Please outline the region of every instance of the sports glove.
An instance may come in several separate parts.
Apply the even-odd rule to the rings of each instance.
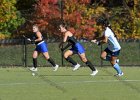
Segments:
[[[31,40],[31,43],[34,44],[35,44],[35,40]]]
[[[33,45],[35,42],[35,40],[33,39],[27,38],[27,40],[31,42]]]
[[[98,45],[98,46],[101,45],[101,42],[96,40],[95,38],[95,40],[91,40],[91,42],[92,42]]]
[[[31,39],[29,38],[26,39],[29,41],[31,41]]]
[[[99,46],[102,44],[100,43],[102,42],[98,41],[95,43]]]

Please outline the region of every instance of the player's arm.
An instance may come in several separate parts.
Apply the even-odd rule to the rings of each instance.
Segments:
[[[69,31],[65,33],[62,45],[67,42],[67,39],[69,35]],[[64,48],[62,48],[60,47],[63,52],[65,50],[72,45],[70,43],[69,44],[68,42]]]
[[[65,47],[61,48],[61,51],[64,51],[65,50],[72,45],[71,43],[67,43]]]
[[[90,41],[97,44],[97,45],[101,45],[108,42],[108,37],[103,35],[102,37],[97,38],[93,40]]]
[[[28,42],[29,40],[32,44],[36,44],[34,43],[42,40],[42,36],[40,32],[38,32],[36,33],[37,39],[32,38],[31,40],[29,37]]]
[[[104,37],[100,40],[99,41],[97,40],[98,41],[100,45],[108,42],[108,37],[106,36],[102,36]]]
[[[103,35],[99,37],[100,32],[99,34],[99,32],[95,32],[93,35],[93,39],[89,41],[95,43],[98,45],[99,41],[100,41],[104,39],[104,36]]]
[[[62,48],[62,46],[67,40],[68,35],[69,34],[65,33],[62,41],[59,45],[59,48]]]

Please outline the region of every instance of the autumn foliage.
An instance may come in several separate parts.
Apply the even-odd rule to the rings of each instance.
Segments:
[[[92,34],[96,31],[95,24],[96,23],[94,18],[91,16],[94,14],[94,10],[90,9],[92,8],[87,8],[88,5],[90,0],[65,0],[62,2],[66,5],[63,5],[63,19],[61,15],[61,7],[60,1],[56,0],[39,0],[37,4],[34,5],[34,11],[31,15],[30,20],[26,26],[26,30],[29,30],[30,32],[21,31],[25,34],[30,33],[32,30],[31,26],[34,24],[38,24],[39,25],[42,32],[49,37],[56,36],[61,36],[59,30],[58,31],[58,26],[62,21],[62,18],[63,20],[64,22],[68,24],[69,28],[69,30],[73,32],[75,35],[75,36],[79,38],[84,37],[89,38],[87,37],[92,37]]]
[[[0,37],[1,39],[5,38],[10,37],[11,33],[15,30],[16,30],[18,26],[20,26],[24,21],[24,17],[23,19],[20,15],[20,12],[18,11],[17,10],[15,6],[14,5],[16,4],[16,0],[9,0],[11,1],[7,0],[0,0]]]
[[[38,2],[37,3],[33,5],[33,12],[32,12],[28,15],[31,15],[27,17],[27,20],[25,24],[23,25],[21,26],[23,27],[19,27],[18,32],[18,36],[22,35],[22,34],[26,35],[30,35],[32,32],[32,26],[33,24],[37,24],[39,26],[40,30],[44,35],[45,36],[49,36],[47,37],[54,36],[55,36],[56,32],[55,34],[56,30],[55,32],[56,28],[55,25],[56,21],[60,18],[60,12],[58,6],[58,0],[38,0]],[[15,37],[17,36],[16,34]]]
[[[89,39],[93,37],[94,32],[98,30],[100,32],[101,32],[101,28],[96,25],[96,18],[103,15],[105,12],[107,16],[106,16],[109,20],[111,24],[113,29],[116,33],[119,38],[125,38],[123,39],[130,38],[139,38],[140,31],[139,30],[139,23],[138,23],[140,20],[138,16],[140,15],[138,14],[136,10],[140,9],[138,5],[139,5],[139,1],[135,2],[136,4],[135,9],[129,8],[131,9],[125,9],[130,7],[126,6],[125,7],[125,3],[120,6],[124,5],[124,7],[115,6],[114,8],[109,6],[104,3],[106,2],[100,2],[99,4],[95,4],[98,2],[93,3],[93,5],[89,5],[91,0],[62,0],[63,2],[63,6],[61,6],[61,0],[38,0],[33,6],[33,11],[29,14],[31,15],[25,19],[27,19],[25,24],[20,27],[18,31],[18,35],[23,34],[28,34],[32,33],[32,25],[34,24],[38,24],[42,33],[49,38],[52,37],[61,37],[60,33],[58,29],[58,25],[63,21],[69,26],[69,30],[74,33],[74,35],[78,38],[87,38]],[[126,0],[126,4],[126,5],[129,4],[129,0]],[[63,17],[61,12],[63,7]],[[101,1],[105,1],[107,0],[103,0]],[[110,1],[113,2],[113,0]]]

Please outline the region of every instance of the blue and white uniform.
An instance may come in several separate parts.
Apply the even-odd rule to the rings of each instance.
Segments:
[[[35,42],[36,46],[35,50],[42,53],[48,52],[48,48],[47,43],[43,40],[43,36],[42,35],[42,40],[40,41]],[[37,39],[36,33],[35,35],[35,39]]]
[[[80,54],[85,53],[85,50],[83,46],[76,40],[74,36],[70,36],[72,37],[68,37],[67,40],[68,42],[72,44],[72,48],[70,50],[74,52],[72,53],[78,54],[79,53]]]
[[[120,52],[121,47],[117,40],[117,37],[116,39],[115,35],[112,30],[108,27],[106,27],[106,28],[103,34],[104,34],[104,36],[108,37],[108,45],[106,49],[105,50],[106,52],[111,54],[113,56],[118,56]]]

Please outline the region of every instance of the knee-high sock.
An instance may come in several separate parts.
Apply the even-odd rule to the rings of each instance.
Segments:
[[[96,70],[93,64],[89,61],[88,62],[87,60],[86,65],[90,67],[89,68],[93,71],[95,71]]]
[[[117,72],[118,74],[122,73],[122,72],[119,65],[117,64],[119,63],[115,63],[113,67],[114,67],[114,68]]]
[[[33,67],[36,68],[37,66],[37,58],[33,58]]]
[[[54,66],[56,66],[56,65],[53,59],[51,58],[49,58],[48,61],[49,62]]]
[[[77,63],[70,57],[68,57],[65,59],[73,65],[77,65]]]

